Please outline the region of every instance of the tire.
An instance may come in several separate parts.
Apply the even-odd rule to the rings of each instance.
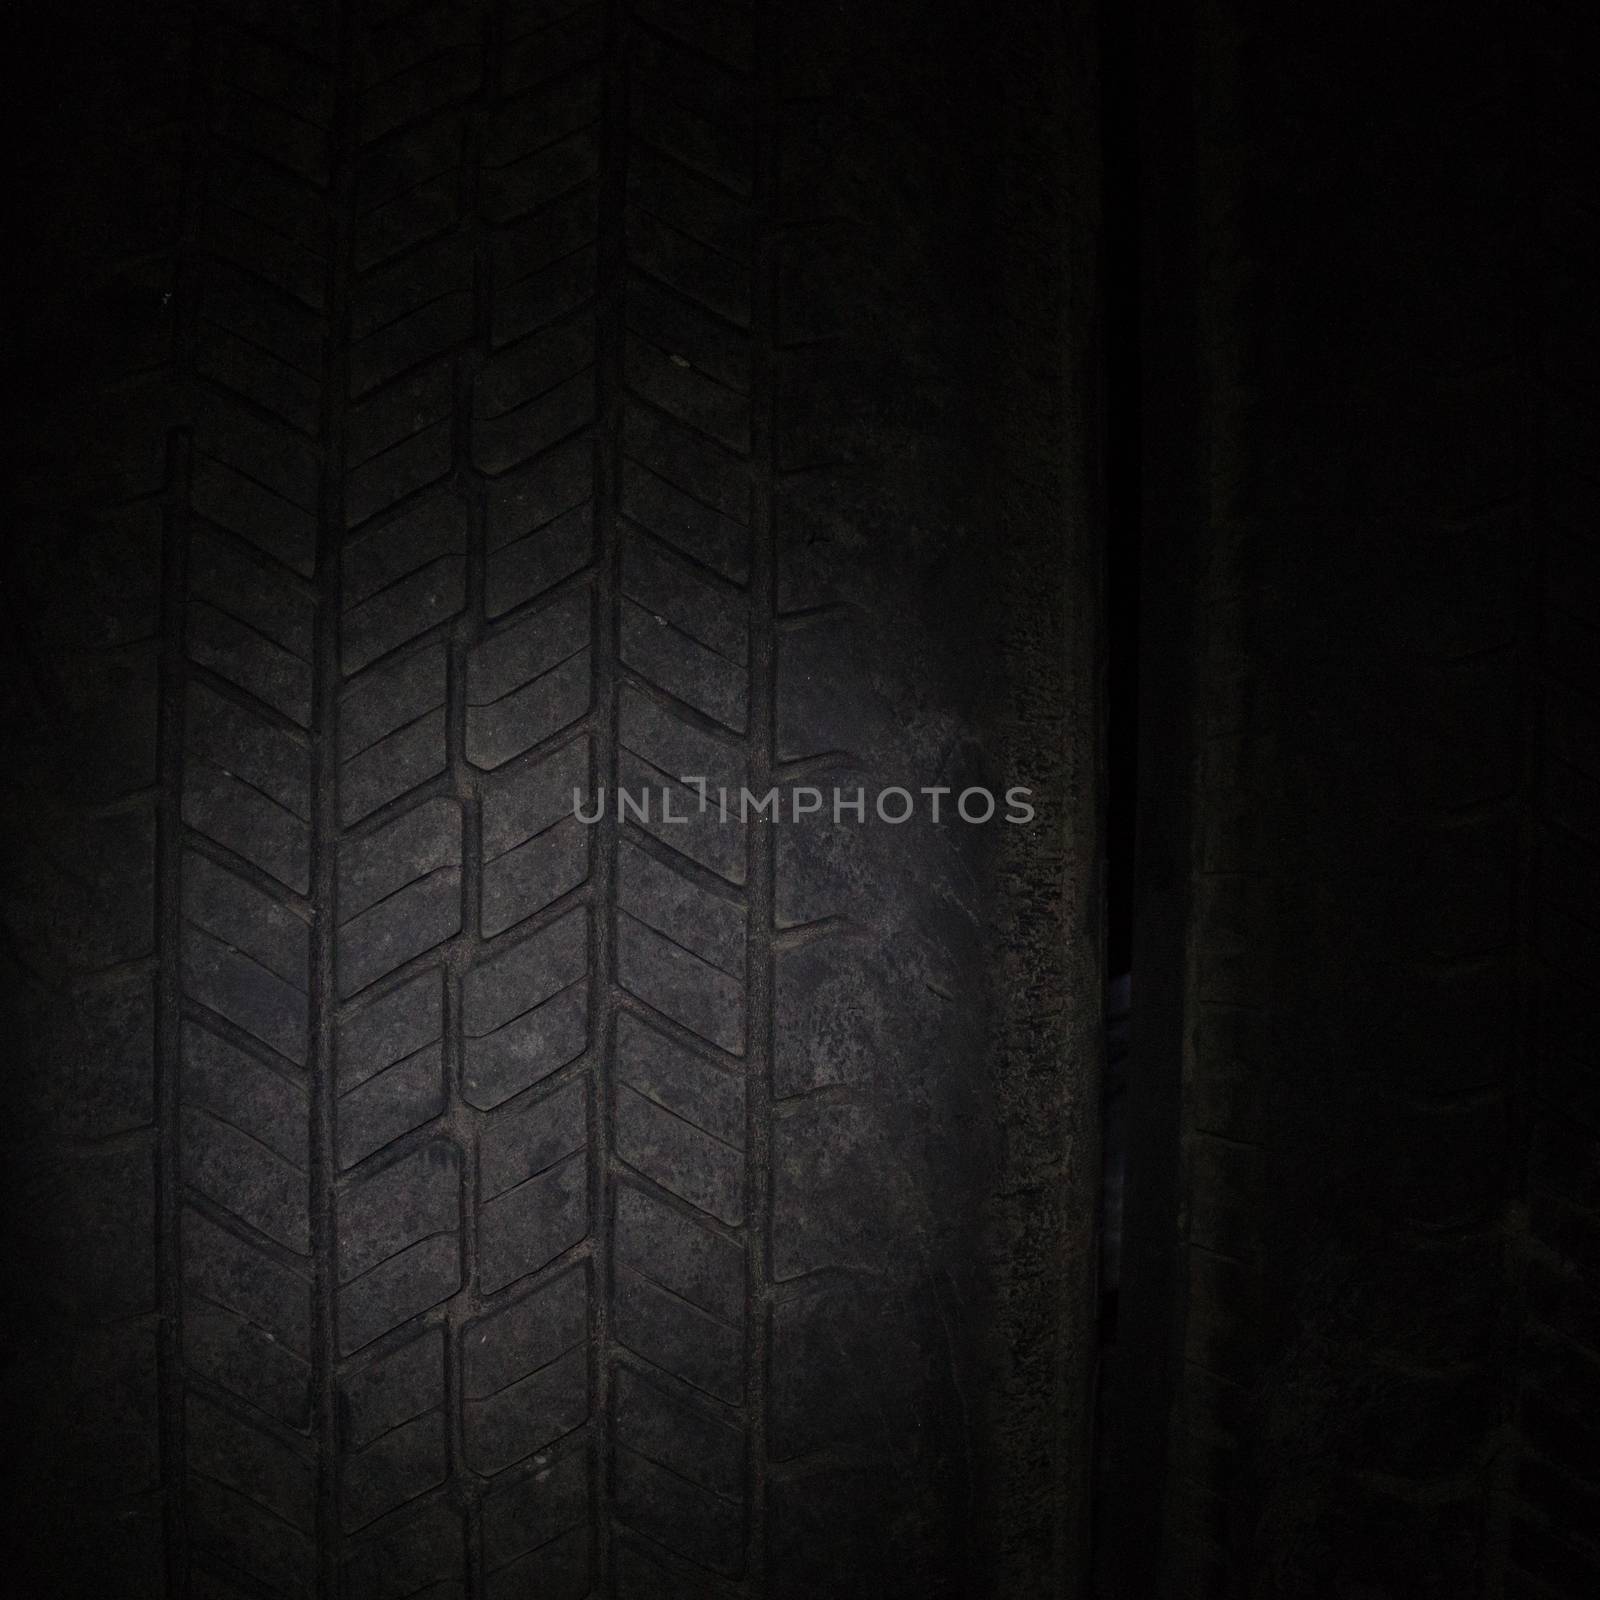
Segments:
[[[1140,661],[1145,703],[1127,1215],[1100,1569],[1106,1596],[1334,1597],[1577,1596],[1600,1592],[1594,1481],[1600,1454],[1600,1111],[1595,1074],[1599,590],[1596,586],[1594,16],[1582,8],[1455,8],[1447,33],[1429,8],[1346,6],[1275,10],[1223,0],[1176,14],[1148,8],[1148,149],[1194,149],[1165,167],[1146,198],[1158,267],[1147,374],[1182,373],[1148,386],[1146,618],[1163,645]]]
[[[1061,38],[1025,4],[1004,28],[946,27],[919,7],[567,4],[236,4],[79,18],[31,84],[27,181],[39,224],[19,258],[18,419],[8,442],[5,959],[16,1064],[8,1131],[16,1295],[7,1368],[28,1592],[66,1596],[1056,1595],[1076,1562],[1092,1278],[1094,1032],[1098,1007],[1092,606],[1093,561],[1062,416],[1077,337],[1068,295]],[[743,788],[1027,787],[1033,824],[721,821],[679,779]],[[687,824],[571,813],[616,788],[670,790]]]

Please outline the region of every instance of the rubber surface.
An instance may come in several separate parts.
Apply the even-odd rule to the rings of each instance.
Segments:
[[[18,256],[6,563],[5,898],[13,1308],[7,1367],[24,1594],[120,1596],[1048,1595],[1074,1564],[1092,1266],[1095,930],[1092,619],[1062,641],[1094,574],[1062,405],[1074,351],[1058,25],[1020,4],[1008,29],[945,25],[917,6],[507,3],[255,4],[79,15],[31,63],[23,176],[36,223]],[[698,808],[684,775],[731,787],[1030,786],[1033,826],[730,823]],[[688,824],[574,820],[571,792],[670,787]]]
[[[1128,1220],[1101,1577],[1108,1596],[1583,1597],[1599,1592],[1596,1399],[1600,1394],[1595,996],[1597,590],[1595,525],[1596,19],[1584,6],[1271,6],[1210,0],[1183,13],[1150,7],[1141,47],[1152,64],[1146,150],[1176,153],[1150,173],[1146,615],[1163,643],[1149,651],[1131,1072]]]

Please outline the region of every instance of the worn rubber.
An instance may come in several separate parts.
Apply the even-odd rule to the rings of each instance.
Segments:
[[[41,210],[18,272],[17,422],[8,439],[5,904],[14,1304],[6,1383],[21,1418],[9,1445],[27,1594],[225,1596],[1055,1595],[1076,1558],[1091,1279],[1095,938],[1092,617],[1062,645],[1094,570],[1061,406],[1074,355],[1058,25],[1021,4],[1009,29],[944,24],[924,8],[625,3],[237,4],[80,16],[36,63],[24,176]],[[1033,827],[739,824],[698,812],[683,775],[757,791],[800,783],[1031,786]],[[690,824],[575,821],[571,792],[667,783]]]
[[[1595,991],[1600,623],[1596,529],[1596,17],[1585,7],[1204,4],[1145,10],[1146,150],[1179,153],[1148,171],[1147,628],[1140,905],[1136,917],[1128,1202],[1100,1567],[1107,1596],[1575,1599],[1600,1592],[1600,1185]]]

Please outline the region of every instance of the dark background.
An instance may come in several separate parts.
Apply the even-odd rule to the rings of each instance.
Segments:
[[[1098,1571],[1105,1594],[1577,1596],[1596,1592],[1600,1399],[1594,995],[1597,814],[1596,365],[1596,14],[1581,5],[1260,5],[1226,2],[1106,14],[1109,46],[1138,108],[1110,136],[1136,205],[1137,302],[1118,324],[1140,374],[1112,397],[1128,456],[1113,456],[1114,501],[1141,524],[1137,837],[1126,1251],[1110,1385]]]

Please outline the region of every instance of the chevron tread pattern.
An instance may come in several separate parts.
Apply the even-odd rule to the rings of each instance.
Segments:
[[[860,1237],[903,1238],[924,1178],[882,1144],[865,1109],[868,1043],[910,1084],[922,1049],[843,994],[854,974],[935,1012],[930,986],[875,967],[844,935],[869,886],[783,845],[773,816],[741,807],[809,762],[847,761],[820,724],[839,699],[837,608],[807,585],[835,556],[797,530],[820,452],[799,393],[811,378],[843,397],[852,379],[786,347],[814,337],[815,236],[834,208],[790,149],[816,105],[782,65],[808,26],[732,0],[686,7],[657,0],[207,0],[144,160],[166,159],[169,204],[140,211],[155,261],[113,383],[129,412],[95,466],[97,502],[48,512],[21,594],[84,591],[52,626],[84,649],[17,673],[20,724],[74,728],[63,766],[91,776],[46,830],[26,820],[12,875],[58,919],[9,930],[54,963],[26,1021],[51,1061],[95,1061],[57,1164],[30,1180],[83,1194],[73,1227],[107,1244],[104,1429],[135,1440],[114,1501],[131,1593],[225,1600],[437,1600],[798,1594],[783,1565],[880,1449],[873,1418],[906,1421],[931,1365],[918,1335],[859,1359],[902,1315],[895,1266]],[[60,1450],[95,1485],[95,1421]],[[919,1444],[902,1467],[914,1493],[933,1475]],[[872,1217],[851,1216],[832,1190],[841,1172]],[[812,1428],[820,1372],[836,1399]]]

